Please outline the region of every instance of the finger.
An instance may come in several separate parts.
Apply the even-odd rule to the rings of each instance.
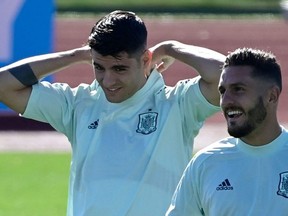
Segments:
[[[158,71],[158,72],[162,72],[166,70],[166,68],[164,62],[159,63],[161,64],[156,65],[156,67]]]

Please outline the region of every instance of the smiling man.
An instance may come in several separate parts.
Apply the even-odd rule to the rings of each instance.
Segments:
[[[139,89],[143,87],[146,82],[147,78],[143,75],[144,63],[142,66],[140,61],[135,58],[131,58],[127,53],[120,53],[117,57],[109,56],[105,56],[105,57],[93,50],[92,51],[92,56],[94,69],[97,81],[103,90],[108,101],[115,103],[119,103],[129,98]],[[147,55],[147,61],[150,60]]]
[[[210,49],[181,43],[176,41],[165,41],[147,49],[147,30],[145,24],[135,13],[127,11],[113,11],[96,22],[88,38],[88,45],[71,50],[28,58],[7,66],[0,69],[0,101],[25,117],[49,123],[58,131],[66,135],[71,144],[72,154],[67,215],[72,216],[154,216],[164,215],[170,203],[173,193],[182,174],[192,155],[194,139],[207,118],[220,110],[219,101],[218,84],[225,56]],[[66,83],[53,83],[40,81],[41,78],[77,63],[92,63],[95,77],[89,84],[83,82],[73,89]],[[160,72],[168,67],[176,59],[191,66],[191,73],[197,71],[199,76],[180,81],[173,87],[166,85]]]
[[[217,216],[221,215],[230,216],[252,216],[273,215],[282,216],[287,215],[288,209],[288,132],[277,121],[277,108],[282,87],[280,67],[273,54],[259,50],[244,48],[236,50],[228,55],[224,64],[219,84],[220,104],[227,123],[228,132],[232,136],[215,143],[200,151],[193,157],[186,169],[175,192],[169,209],[166,215],[173,216]]]

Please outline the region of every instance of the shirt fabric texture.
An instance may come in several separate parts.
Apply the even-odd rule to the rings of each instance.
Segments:
[[[288,216],[288,162],[287,158],[288,152],[288,132],[282,126],[282,134],[269,144],[257,147],[246,144],[239,139],[230,137],[217,142],[198,152],[192,159],[188,165],[174,194],[172,202],[169,209],[166,214],[170,216],[203,216],[201,215],[214,216],[224,215],[227,216],[261,216],[265,215],[274,216]]]
[[[67,215],[72,216],[93,216],[97,215],[114,216],[155,216],[164,215],[170,203],[174,191],[186,166],[191,158],[194,138],[202,126],[205,119],[221,109],[209,103],[201,93],[199,86],[199,76],[193,79],[180,81],[173,87],[165,86],[162,75],[154,70],[144,86],[130,98],[120,103],[111,103],[107,101],[103,91],[95,80],[91,85],[81,84],[75,88],[71,88],[68,84],[42,82],[33,86],[32,93],[23,117],[29,118],[48,123],[58,131],[66,135],[71,144],[72,152]]]

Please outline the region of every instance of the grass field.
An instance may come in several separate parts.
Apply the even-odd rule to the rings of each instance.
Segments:
[[[66,213],[67,195],[70,159],[70,154],[66,153],[57,154],[53,153],[49,154],[45,153],[0,153],[0,216],[38,216],[65,215]]]

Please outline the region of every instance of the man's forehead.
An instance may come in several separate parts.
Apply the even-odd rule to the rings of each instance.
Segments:
[[[222,72],[220,80],[220,83],[225,83],[229,84],[238,83],[249,82],[253,79],[251,75],[251,73],[253,69],[251,66],[230,66],[223,69]]]
[[[241,66],[229,66],[223,69],[222,72],[221,76],[229,77],[242,76],[242,77],[246,76],[250,76],[252,75],[253,67],[244,65],[239,65]]]
[[[111,55],[105,55],[105,56],[96,51],[97,50],[92,49],[91,54],[92,52],[92,57],[102,59],[107,59],[105,58],[110,59],[108,58],[113,59],[119,59],[117,60],[128,59],[132,57],[129,57],[128,53],[123,51],[123,52],[118,53],[114,55],[115,54]]]

